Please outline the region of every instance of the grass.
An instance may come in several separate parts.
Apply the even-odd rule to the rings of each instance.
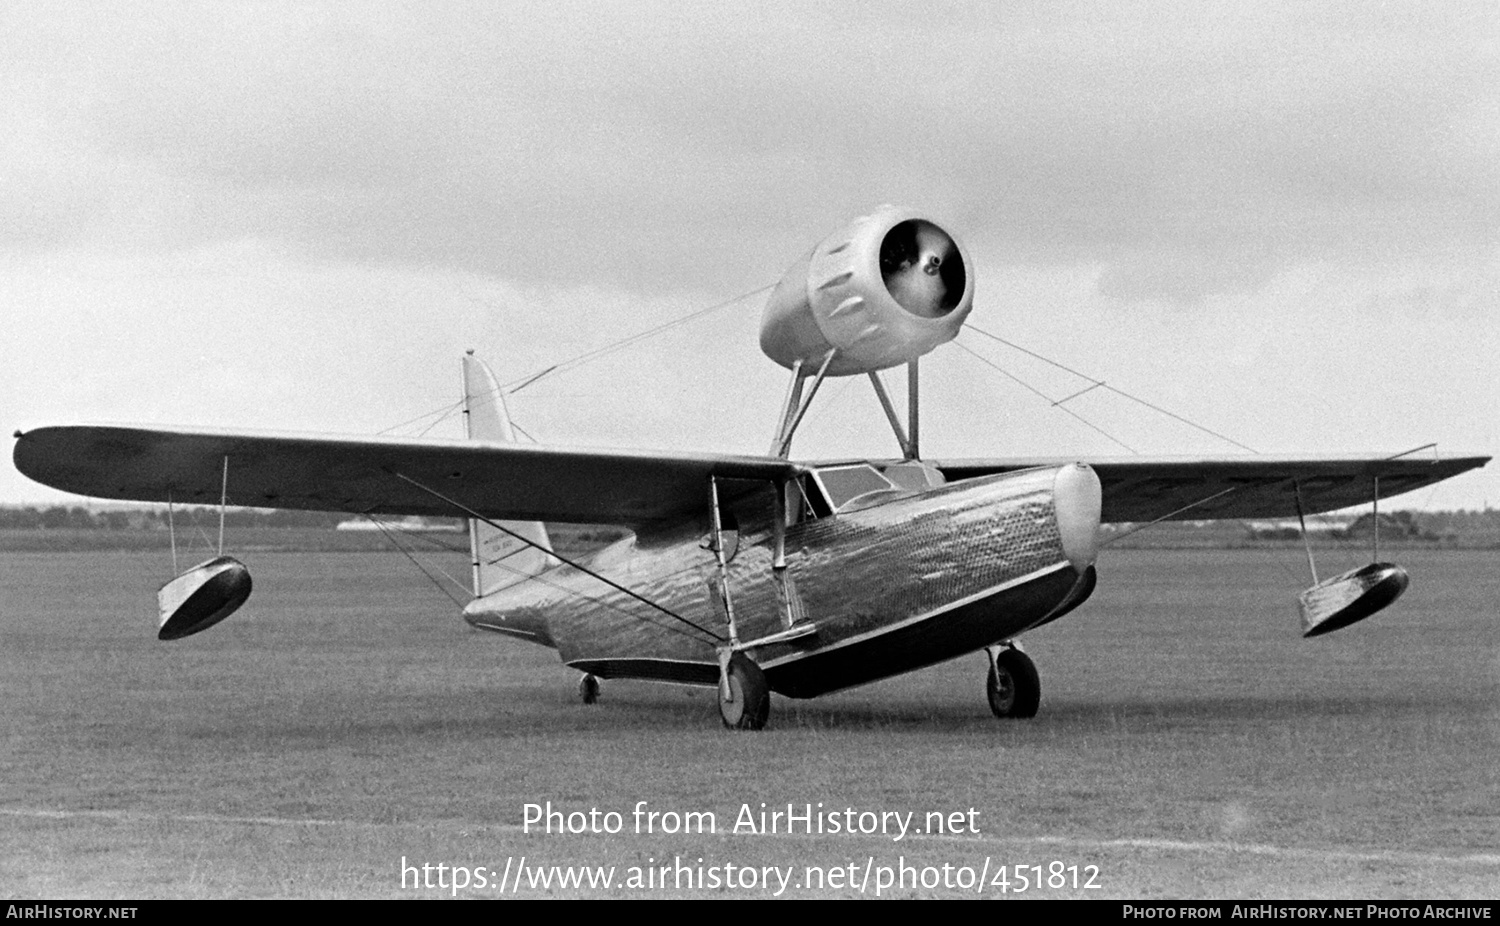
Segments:
[[[1297,555],[1266,551],[1110,551],[1093,602],[1024,641],[1043,673],[1043,711],[1034,722],[1000,723],[988,715],[980,655],[816,701],[774,700],[771,730],[751,735],[722,731],[711,692],[611,681],[599,706],[576,704],[575,677],[549,651],[468,630],[445,598],[398,553],[246,553],[257,587],[245,610],[206,634],[167,645],[154,640],[154,590],[169,570],[161,553],[0,553],[0,736],[0,893],[12,897],[350,897],[448,896],[400,887],[400,859],[504,869],[506,857],[555,864],[641,866],[675,858],[758,866],[910,865],[1097,864],[1101,891],[1031,891],[1025,896],[1491,898],[1500,879],[1500,630],[1492,617],[1500,585],[1493,552],[1407,551],[1413,586],[1391,611],[1341,633],[1307,642],[1296,634]],[[980,834],[956,839],[725,834],[741,803],[916,812],[978,809]],[[640,800],[659,810],[714,811],[721,825],[716,835],[552,835],[520,833],[523,804],[549,801],[565,809],[629,811]],[[720,896],[723,892],[615,888],[588,896]],[[791,888],[788,895],[856,895],[856,890]],[[897,895],[956,896],[957,890],[916,888]]]

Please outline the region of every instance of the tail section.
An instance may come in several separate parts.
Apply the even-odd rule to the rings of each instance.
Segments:
[[[539,574],[556,563],[554,558],[485,522],[471,519],[469,523],[474,574],[474,594],[481,597],[517,584]],[[512,442],[514,437],[500,386],[489,368],[470,353],[463,357],[466,434],[469,439]],[[547,549],[552,546],[543,522],[496,521],[507,529]]]

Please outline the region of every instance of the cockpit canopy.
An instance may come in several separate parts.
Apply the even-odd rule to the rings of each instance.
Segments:
[[[867,462],[848,465],[827,467],[815,471],[815,477],[820,483],[832,511],[836,513],[848,510],[858,502],[872,495],[883,495],[899,491],[898,487]]]
[[[803,497],[803,517],[819,517],[863,509],[901,495],[943,484],[944,480],[936,469],[917,461],[876,464],[860,462],[820,467],[802,481]]]

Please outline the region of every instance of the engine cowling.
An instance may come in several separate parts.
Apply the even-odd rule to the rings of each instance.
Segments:
[[[785,273],[767,302],[759,336],[763,353],[789,370],[800,359],[809,373],[819,368],[830,349],[837,349],[827,374],[837,376],[877,371],[912,361],[957,336],[972,306],[974,281],[970,263],[956,237],[911,210],[885,205],[827,237]]]

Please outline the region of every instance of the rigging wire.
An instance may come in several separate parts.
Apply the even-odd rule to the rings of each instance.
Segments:
[[[969,323],[966,328],[995,341],[1085,380],[1092,384],[1090,388],[1102,388],[1233,445],[1251,453],[1260,453],[1254,449],[1234,439],[1122,390],[1094,377],[1090,376],[982,329]]]
[[[169,532],[169,542],[170,540],[174,576],[179,574],[178,560],[173,507],[172,491],[169,486],[167,494],[167,508]]]
[[[198,509],[188,506],[184,506],[183,510],[187,512],[191,526],[197,533],[207,547],[211,550],[214,548],[213,541],[207,534],[203,527],[198,520]],[[174,570],[176,565],[174,558]]]
[[[420,533],[403,528],[398,523],[388,522],[386,526],[392,530],[405,536],[412,540],[422,540],[444,551],[467,556],[469,551],[463,548],[442,543],[431,539]],[[437,571],[453,585],[457,587],[466,595],[473,597],[471,587],[453,576],[439,566],[433,566]]]
[[[728,642],[725,638],[622,585],[559,554],[556,550],[538,543],[430,487],[397,471],[390,470],[391,475],[427,493],[474,518],[483,522],[516,540],[550,555],[564,563],[636,599],[719,642]]]
[[[818,408],[810,411],[805,416],[804,424],[810,424],[825,416],[848,391],[850,387],[857,378],[852,376],[844,379],[842,383],[831,391],[824,402],[820,403]]]
[[[1094,389],[1104,389],[1256,455],[1261,453],[1249,446],[1152,403],[1110,385],[1105,382],[971,324],[966,328],[1059,369],[1088,382],[1088,386],[1054,402],[1043,393],[971,349],[965,344],[955,341],[958,346],[996,370],[1104,436],[1135,454],[1140,453],[1112,435],[1065,407],[1064,403]],[[1230,489],[1199,500],[1153,520],[1136,525],[1106,541],[1106,546],[1145,528],[1229,494],[1238,489]],[[1232,519],[1253,535],[1256,531],[1243,518]],[[1333,524],[1323,512],[1311,515],[1325,525]],[[1352,538],[1335,536],[1346,547],[1353,543]],[[1291,572],[1285,564],[1278,562],[1284,571]]]
[[[614,603],[565,586],[547,579],[542,576],[524,572],[501,561],[497,560],[488,564],[496,566],[514,574],[523,576],[529,581],[534,581],[568,595],[577,597],[630,618],[644,622],[684,637],[695,642],[707,642],[674,625],[656,620],[627,610]],[[438,539],[416,534],[409,534],[414,540],[418,540],[445,551],[469,556],[470,551],[464,548],[444,543]],[[449,576],[451,581],[468,591],[468,587]]]
[[[639,332],[598,348],[590,350],[567,360],[552,365],[540,371],[509,381],[500,387],[507,394],[514,394],[548,375],[572,370],[637,342],[644,340],[718,311],[736,303],[772,289],[775,284],[768,284],[743,293],[711,306],[697,310],[647,330]]]
[[[365,512],[363,516],[377,527],[388,540],[401,552],[451,601],[460,608],[464,607],[465,603],[455,598],[447,588],[409,551],[398,542],[395,537],[380,520]],[[449,575],[450,581],[454,581]]]
[[[622,338],[500,385],[498,390],[491,390],[469,397],[471,401],[495,394],[513,395],[551,374],[570,371],[626,347],[704,317],[771,289],[776,284],[767,284],[705,308],[696,310],[649,329]],[[424,436],[436,426],[461,410],[465,402],[461,400],[426,412],[377,432],[384,434],[415,424],[433,416],[439,416],[416,436]]]
[[[418,438],[426,436],[433,428],[452,417],[461,410],[464,403],[461,401],[450,408],[416,435]]]
[[[438,415],[440,421],[462,408],[463,401],[459,400],[434,410],[430,410],[408,420],[390,426],[375,433],[384,434],[412,425],[434,415]]]
[[[1137,450],[1060,403],[1067,400],[1055,401],[1044,393],[1009,372],[961,342],[955,341],[956,346],[1047,402],[1113,442],[1133,454],[1140,454]]]
[[[625,609],[611,602],[562,585],[537,575],[530,575],[502,563],[495,563],[503,568],[516,574],[525,575],[529,581],[535,581],[566,594],[581,598],[594,604],[614,611],[626,617],[646,623],[666,631],[671,632],[697,643],[717,643],[717,639],[707,641],[679,627]]]
[[[636,343],[704,317],[771,289],[775,284],[768,284],[594,349],[501,385],[497,389],[474,395],[391,426],[377,433],[384,434],[437,416],[416,435],[421,438],[474,400],[498,393],[512,395],[549,375],[575,369]],[[724,642],[722,637],[652,601],[560,555],[510,531],[498,524],[397,473],[399,477],[465,510],[468,514],[513,537],[540,549],[570,566],[643,602],[718,642]],[[527,577],[567,594],[575,595],[633,618],[702,642],[679,628],[627,611],[612,603],[556,584],[538,576]],[[460,607],[464,606],[406,549],[398,542],[384,523],[365,514],[403,554],[407,556],[447,597]],[[511,420],[510,425],[533,443],[538,443],[530,433]],[[455,552],[462,551],[439,542],[439,547]],[[519,571],[498,562],[494,564],[513,572]],[[450,582],[461,584],[445,573]]]

